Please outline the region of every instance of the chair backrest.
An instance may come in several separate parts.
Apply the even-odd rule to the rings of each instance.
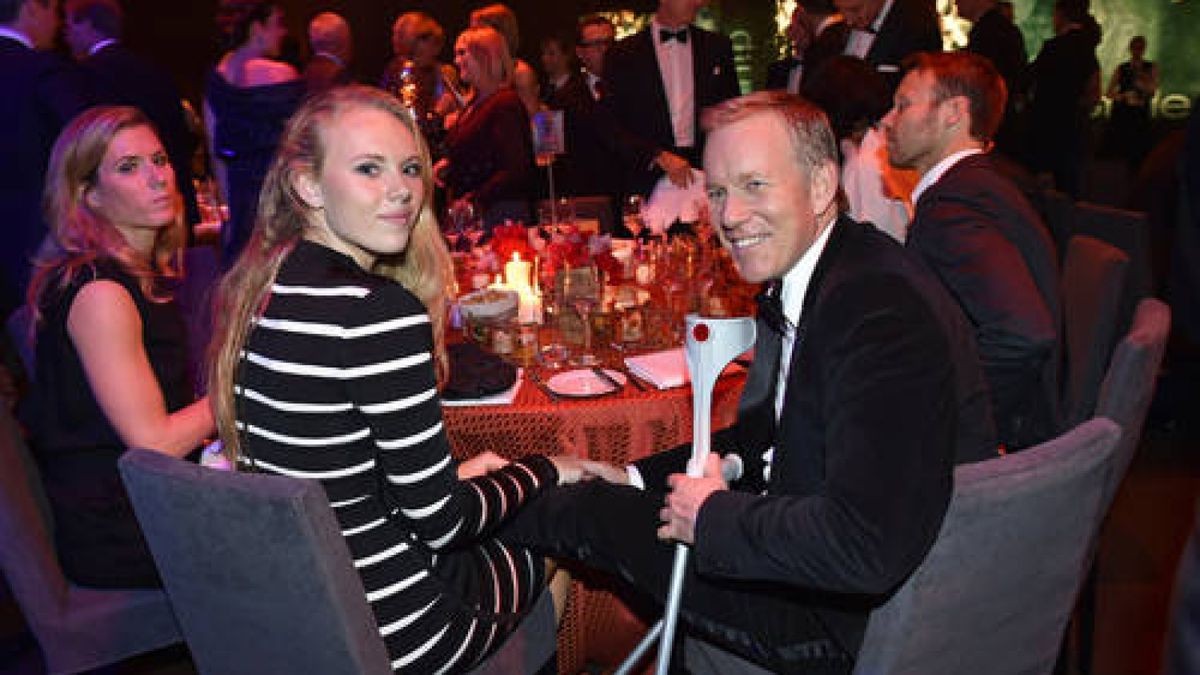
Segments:
[[[116,662],[178,642],[180,634],[161,589],[96,589],[75,587],[63,575],[53,543],[53,525],[39,473],[15,421],[6,409],[0,409],[0,566],[30,628],[39,643],[48,673],[75,673]]]
[[[927,675],[970,673],[982,674],[1049,673],[1053,668],[1066,623],[1085,572],[1089,552],[1098,528],[1102,488],[1109,475],[1121,429],[1113,421],[1096,417],[1054,439],[1021,452],[955,468],[955,491],[936,542],[917,570],[884,605],[872,613],[854,672],[869,675],[908,673]]]
[[[9,585],[22,609],[31,628],[37,633],[43,623],[56,621],[68,593],[68,584],[62,572],[54,549],[52,520],[38,470],[18,426],[7,409],[0,408],[0,519],[0,561]]]
[[[1113,420],[1122,428],[1122,436],[1117,451],[1112,479],[1105,489],[1105,507],[1110,502],[1130,464],[1140,440],[1143,423],[1153,396],[1159,368],[1163,357],[1171,325],[1171,312],[1164,302],[1148,297],[1139,303],[1130,331],[1122,338],[1115,351],[1100,389],[1096,414]]]
[[[1089,236],[1078,235],[1071,237],[1063,266],[1061,283],[1064,319],[1066,374],[1063,393],[1063,428],[1070,428],[1092,416],[1103,376],[1118,333],[1118,315],[1129,260],[1127,255],[1109,244]]]
[[[324,491],[317,483],[278,476],[218,471],[145,450],[130,450],[119,461],[120,471],[198,671],[224,675],[296,672],[331,674],[391,673],[386,651]]]
[[[1144,213],[1120,209],[1079,201],[1075,206],[1075,213],[1071,231],[1071,235],[1087,235],[1101,240],[1121,250],[1129,256],[1129,269],[1120,311],[1123,322],[1119,324],[1119,330],[1125,331],[1138,302],[1149,295],[1152,284],[1150,265],[1150,240],[1149,226]]]

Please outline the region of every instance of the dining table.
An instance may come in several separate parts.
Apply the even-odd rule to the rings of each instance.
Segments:
[[[523,370],[511,403],[482,405],[447,405],[443,407],[445,427],[455,456],[460,460],[489,450],[511,460],[531,453],[564,454],[606,461],[620,466],[656,452],[693,440],[692,388],[688,385],[662,389],[635,379],[617,363],[610,362],[609,369],[624,385],[605,395],[578,397],[560,396],[543,384],[553,374],[528,368]],[[616,665],[640,638],[646,624],[620,598],[614,580],[579,569],[573,575],[572,590],[558,635],[559,673],[578,673],[590,663],[608,667]],[[712,429],[718,429],[733,424],[746,371],[736,366],[718,380],[713,391]],[[541,377],[543,387],[532,381]]]

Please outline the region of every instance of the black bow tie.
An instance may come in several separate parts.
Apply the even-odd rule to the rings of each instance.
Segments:
[[[781,335],[791,328],[791,324],[784,312],[781,300],[782,281],[778,280],[773,280],[766,283],[756,297],[757,308],[757,315],[771,330]]]
[[[676,30],[672,30],[664,28],[660,28],[659,33],[660,42],[666,44],[672,40],[676,40],[681,44],[687,44],[688,38],[688,30],[686,27]]]

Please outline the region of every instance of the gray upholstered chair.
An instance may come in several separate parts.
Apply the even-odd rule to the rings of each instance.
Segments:
[[[1103,490],[1112,470],[1121,429],[1111,420],[1096,417],[1058,437],[1018,453],[956,467],[954,492],[937,539],[921,565],[887,602],[872,613],[854,671],[860,675],[998,675],[1050,673],[1053,668],[1063,632],[1085,571],[1103,508]],[[766,670],[711,644],[689,638],[684,649],[687,666],[692,675],[765,675]]]
[[[145,450],[130,450],[120,459],[119,468],[199,672],[219,675],[277,673],[320,673],[324,675],[391,673],[388,657],[334,515],[319,483],[281,476],[217,471]],[[549,660],[554,650],[554,616],[548,593],[516,634],[476,672],[486,673],[534,672]]]
[[[1160,300],[1148,297],[1139,303],[1129,331],[1117,346],[1100,389],[1096,414],[1113,420],[1121,426],[1121,437],[1114,462],[1114,469],[1102,493],[1103,506],[1102,515],[1106,514],[1139,446],[1143,424],[1156,388],[1157,377],[1170,331],[1171,315],[1169,308]],[[1076,659],[1081,673],[1091,672],[1098,571],[1093,561],[1081,591],[1076,616],[1078,622]],[[1095,560],[1094,550],[1090,557]]]
[[[956,468],[954,494],[937,540],[925,560],[893,596],[872,614],[854,672],[868,675],[912,673],[921,675],[1047,673],[1053,669],[1067,622],[1086,569],[1103,511],[1103,490],[1110,477],[1121,429],[1109,419],[1094,418],[1058,437],[1021,452]]]
[[[1129,267],[1125,289],[1119,311],[1123,321],[1118,327],[1122,333],[1126,330],[1137,303],[1150,294],[1151,286],[1149,227],[1144,213],[1120,209],[1084,202],[1077,202],[1070,234],[1091,236],[1118,248],[1129,256]]]
[[[64,578],[54,549],[51,518],[38,471],[15,422],[6,409],[0,409],[0,566],[29,626],[38,642],[48,673],[76,673],[117,662],[179,642],[182,637],[163,592],[155,589],[93,589],[76,586]]]
[[[1113,420],[1121,426],[1122,436],[1118,450],[1112,482],[1106,488],[1105,496],[1106,504],[1111,501],[1132,460],[1141,438],[1142,427],[1151,401],[1154,395],[1157,378],[1171,328],[1171,311],[1165,303],[1155,298],[1145,298],[1138,304],[1130,330],[1117,345],[1099,392],[1096,414]]]
[[[1103,377],[1118,334],[1119,312],[1129,259],[1123,252],[1110,244],[1086,235],[1077,235],[1070,238],[1061,276],[1064,322],[1066,373],[1063,392],[1063,428],[1071,428],[1092,416]]]

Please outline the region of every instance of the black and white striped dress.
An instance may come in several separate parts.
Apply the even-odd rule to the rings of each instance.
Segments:
[[[481,478],[458,481],[444,430],[431,353],[433,332],[422,304],[399,284],[364,272],[350,258],[318,244],[301,241],[282,265],[263,316],[250,334],[237,378],[238,420],[245,458],[261,471],[320,480],[328,494],[397,672],[429,674],[466,671],[501,643],[535,601],[544,583],[542,559],[488,538],[489,532],[530,496],[558,479],[553,465],[542,456],[528,457]]]

